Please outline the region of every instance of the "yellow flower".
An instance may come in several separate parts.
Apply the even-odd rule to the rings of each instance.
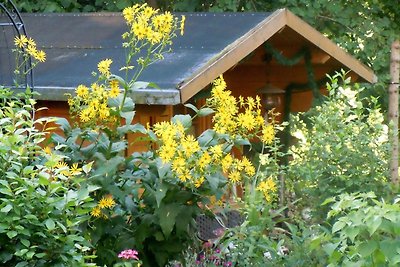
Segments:
[[[184,33],[184,29],[186,17],[183,15],[181,17],[180,32],[180,34],[183,35]]]
[[[241,127],[245,128],[248,131],[253,131],[256,125],[256,120],[255,120],[253,115],[249,109],[245,109],[247,110],[243,113],[240,113],[238,116],[238,123],[239,123]]]
[[[45,62],[46,60],[46,53],[42,50],[38,50],[36,54],[35,53],[34,58],[40,62]]]
[[[31,38],[29,38],[27,42],[28,46],[32,46],[36,48],[36,42]]]
[[[98,63],[98,70],[101,74],[106,76],[106,77],[110,76],[110,67],[112,63],[112,60],[110,59],[104,59]]]
[[[71,176],[70,175],[69,167],[68,164],[62,161],[59,161],[56,165],[55,167],[59,170],[59,173],[67,177]]]
[[[223,172],[227,172],[231,166],[233,162],[233,159],[231,155],[229,154],[228,154],[223,158],[221,163]]]
[[[219,144],[209,148],[209,149],[213,156],[212,155],[213,160],[219,160],[222,156],[223,154],[222,145]]]
[[[275,134],[275,132],[274,128],[272,124],[268,124],[267,126],[263,127],[262,131],[262,135],[261,139],[264,143],[269,144],[271,144],[273,142]]]
[[[139,5],[137,4],[133,5],[135,6],[125,8],[123,11],[123,15],[125,20],[126,20],[128,24],[131,24],[134,19],[134,17],[137,12],[139,8]]]
[[[35,57],[37,53],[37,49],[36,46],[35,46],[28,44],[28,45],[26,50],[29,55],[33,57]]]
[[[81,174],[82,170],[83,169],[78,167],[78,163],[74,163],[71,167],[70,170],[70,174],[73,176]]]
[[[52,151],[50,147],[48,146],[46,146],[43,150],[46,154],[51,155],[52,153]]]
[[[247,158],[248,157],[243,156],[242,160],[241,161],[241,162],[244,167],[245,173],[249,176],[253,176],[255,173],[255,168],[252,164]]]
[[[165,163],[170,162],[174,155],[175,155],[176,149],[178,145],[177,145],[176,141],[172,140],[169,141],[164,144],[164,145],[160,147],[159,152],[159,156],[162,160]]]
[[[110,208],[110,209],[114,207],[116,204],[112,196],[110,195],[108,195],[104,197],[99,201],[98,206],[98,207],[102,209],[105,208]]]
[[[269,202],[271,202],[272,198],[271,193],[273,193],[277,191],[277,187],[275,182],[273,178],[271,177],[268,178],[268,179],[261,182],[259,184],[256,189],[257,190],[262,192],[266,201]]]
[[[200,169],[204,169],[206,166],[210,164],[212,159],[210,155],[205,151],[198,161],[198,165]]]
[[[229,180],[233,182],[234,183],[239,182],[241,180],[241,176],[239,171],[232,171],[234,172],[230,172],[228,175]]]
[[[264,192],[275,192],[277,191],[277,187],[275,182],[273,178],[271,177],[268,178],[268,179],[261,182],[259,184],[257,187],[257,190]]]
[[[84,85],[79,85],[76,89],[76,93],[78,97],[84,98],[88,96],[89,92],[89,89]]]
[[[24,35],[20,35],[22,36],[17,36],[14,38],[14,42],[15,46],[20,47],[18,48],[23,48],[28,42],[28,38]]]
[[[99,116],[101,120],[106,120],[110,115],[110,110],[107,105],[103,103],[102,105],[101,103],[99,110],[98,109]]]
[[[147,6],[146,6],[143,11],[143,16],[148,19],[154,14],[156,13],[156,10],[151,7]]]
[[[182,140],[182,144],[181,142],[183,152],[186,157],[189,157],[196,152],[200,150],[200,147],[198,141],[191,135],[186,135]]]
[[[182,182],[186,182],[187,180],[191,180],[192,178],[192,177],[189,170],[187,168],[182,174],[178,175],[178,177]]]
[[[201,177],[200,178],[196,180],[194,184],[196,188],[198,188],[202,185],[205,180],[205,179],[203,176]]]
[[[181,157],[178,157],[174,159],[172,163],[171,168],[175,173],[180,174],[184,173],[186,167],[186,163],[185,159]]]
[[[91,110],[89,108],[85,108],[87,109],[82,110],[79,115],[80,117],[81,122],[85,123],[86,122],[90,121],[91,117]]]
[[[100,217],[102,215],[101,208],[98,206],[97,206],[93,208],[90,214],[92,214],[90,215],[97,218]]]
[[[118,96],[120,92],[119,86],[119,82],[116,80],[111,80],[110,83],[110,90],[109,94],[110,98],[114,98],[118,97]]]

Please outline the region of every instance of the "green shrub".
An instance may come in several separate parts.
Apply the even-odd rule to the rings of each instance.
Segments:
[[[305,200],[304,204],[314,210],[318,208],[321,218],[325,217],[326,212],[318,206],[327,198],[346,192],[364,192],[373,191],[380,196],[385,195],[385,189],[388,189],[389,152],[388,129],[384,122],[384,117],[377,104],[376,99],[360,99],[359,94],[363,89],[356,86],[350,86],[350,79],[346,79],[343,72],[332,77],[328,88],[329,94],[323,104],[313,108],[305,114],[299,114],[292,117],[292,134],[297,140],[291,148],[293,159],[290,163],[290,169],[289,174],[297,195]]]
[[[333,220],[332,228],[326,233],[313,240],[313,244],[314,250],[322,250],[328,255],[330,266],[398,266],[400,262],[400,241],[399,237],[400,233],[400,207],[398,203],[400,199],[396,198],[392,203],[387,203],[383,201],[379,201],[373,192],[365,193],[343,194],[339,196],[328,199],[324,204],[330,204],[331,208],[328,214],[328,219]]]
[[[28,96],[20,96],[23,100],[13,97],[8,89],[0,88],[0,99],[6,100],[0,104],[0,246],[0,264],[5,266],[82,266],[85,262],[85,253],[90,249],[90,243],[86,240],[80,227],[89,219],[88,213],[92,206],[89,193],[96,188],[80,187],[79,183],[82,179],[83,171],[79,171],[78,165],[71,169],[63,163],[64,158],[48,148],[44,151],[40,145],[45,138],[45,133],[37,128],[46,126],[48,119],[34,119],[34,101]]]

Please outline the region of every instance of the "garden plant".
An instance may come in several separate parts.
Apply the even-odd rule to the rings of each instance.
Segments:
[[[123,10],[128,30],[122,37],[127,52],[125,65],[114,67],[112,59],[106,58],[99,62],[92,84],[76,86],[75,94],[68,97],[71,120],[60,118],[36,118],[35,101],[28,87],[25,94],[15,96],[9,88],[0,87],[0,264],[8,266],[267,266],[394,266],[400,262],[397,236],[399,219],[398,199],[393,197],[397,192],[387,184],[388,168],[388,128],[375,98],[360,98],[361,88],[351,85],[344,72],[333,76],[327,85],[328,93],[324,102],[306,113],[293,116],[290,123],[293,137],[292,147],[286,152],[278,137],[288,123],[278,124],[274,110],[263,113],[259,97],[233,97],[221,75],[213,82],[210,96],[203,107],[186,104],[191,114],[177,114],[171,120],[148,125],[135,124],[135,104],[130,96],[137,89],[157,86],[150,82],[140,81],[141,72],[154,62],[163,58],[177,34],[184,34],[185,17],[177,17],[168,12],[163,13],[146,5],[134,5]],[[196,217],[202,214],[223,214],[232,209],[239,212],[243,220],[235,227],[228,228],[222,223],[219,238],[203,243],[197,237]],[[16,52],[20,60],[33,57],[35,64],[46,59],[44,52],[38,50],[32,39],[22,36],[15,39]],[[192,134],[193,121],[202,116],[212,116],[213,126],[198,136]],[[138,136],[136,141],[147,142],[148,150],[127,155],[128,135]],[[279,195],[285,195],[286,205],[279,204]],[[51,133],[55,124],[63,134]],[[286,167],[282,163],[287,156],[291,159]],[[286,177],[286,186],[282,187],[282,177]]]

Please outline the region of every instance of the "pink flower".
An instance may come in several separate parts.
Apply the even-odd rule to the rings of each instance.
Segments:
[[[136,250],[128,249],[129,250],[125,250],[121,251],[118,255],[118,258],[123,258],[128,260],[130,259],[139,260],[138,256],[138,252]]]

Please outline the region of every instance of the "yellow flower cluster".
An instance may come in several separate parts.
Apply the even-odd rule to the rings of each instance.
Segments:
[[[105,195],[92,210],[90,215],[97,218],[102,217],[106,219],[108,218],[104,211],[106,209],[112,209],[116,204],[112,196],[113,195]]]
[[[66,177],[70,177],[80,175],[82,172],[82,168],[78,167],[78,163],[71,164],[73,165],[69,167],[67,163],[63,161],[59,161],[55,166],[55,168],[56,172],[65,176]]]
[[[243,175],[252,176],[255,174],[255,168],[248,158],[244,157],[241,159],[234,158],[231,154],[224,152],[222,144],[218,144],[208,147],[200,147],[198,140],[191,135],[187,135],[183,126],[181,123],[165,122],[160,122],[153,125],[153,131],[160,140],[161,144],[158,150],[159,157],[162,159],[163,163],[170,163],[172,170],[178,179],[187,185],[192,185],[197,188],[201,186],[207,176],[212,174],[221,169],[227,176],[231,183],[236,183],[241,182]]]
[[[111,74],[110,69],[111,63],[112,65],[112,60],[110,59],[104,59],[98,63],[98,70],[100,73],[101,74],[108,78]]]
[[[109,85],[110,89],[108,90],[104,84],[93,83],[90,88],[84,85],[80,85],[75,89],[76,97],[70,97],[68,101],[71,113],[74,117],[78,117],[80,122],[87,126],[92,125],[92,126],[102,124],[112,123],[116,121],[116,117],[112,115],[114,108],[109,107],[108,102],[109,98],[116,98],[120,93],[119,82],[116,80],[109,80]],[[109,71],[109,61],[106,60],[99,63],[99,71],[104,75],[108,75]]]
[[[137,4],[131,7],[128,7],[123,10],[123,15],[127,24],[130,28],[130,31],[123,34],[123,38],[128,40],[131,44],[137,41],[146,41],[152,45],[156,45],[162,43],[169,43],[175,31],[178,27],[179,20],[176,18],[169,12],[159,14],[159,11],[145,4],[141,5]],[[183,15],[180,24],[181,35],[183,31],[185,21],[185,17]]]
[[[250,138],[257,135],[264,143],[269,144],[274,140],[275,133],[273,124],[267,124],[262,115],[260,99],[258,96],[256,98],[250,97],[245,98],[241,97],[237,100],[234,96],[232,96],[230,91],[226,89],[226,83],[221,75],[219,78],[214,81],[211,96],[207,101],[208,106],[215,110],[215,114],[213,120],[214,125],[213,128],[217,133],[228,134],[234,136],[240,136]]]
[[[264,197],[267,202],[271,202],[273,198],[273,192],[274,194],[277,190],[277,187],[275,181],[272,177],[269,177],[265,180],[260,182],[257,187],[256,189],[261,192],[263,193]]]
[[[42,50],[38,50],[37,47],[36,43],[32,38],[28,38],[28,37],[24,35],[19,35],[21,36],[16,36],[14,39],[14,43],[16,47],[22,50],[26,51],[27,54],[32,57],[36,60],[40,62],[44,62],[46,59],[46,53]]]

